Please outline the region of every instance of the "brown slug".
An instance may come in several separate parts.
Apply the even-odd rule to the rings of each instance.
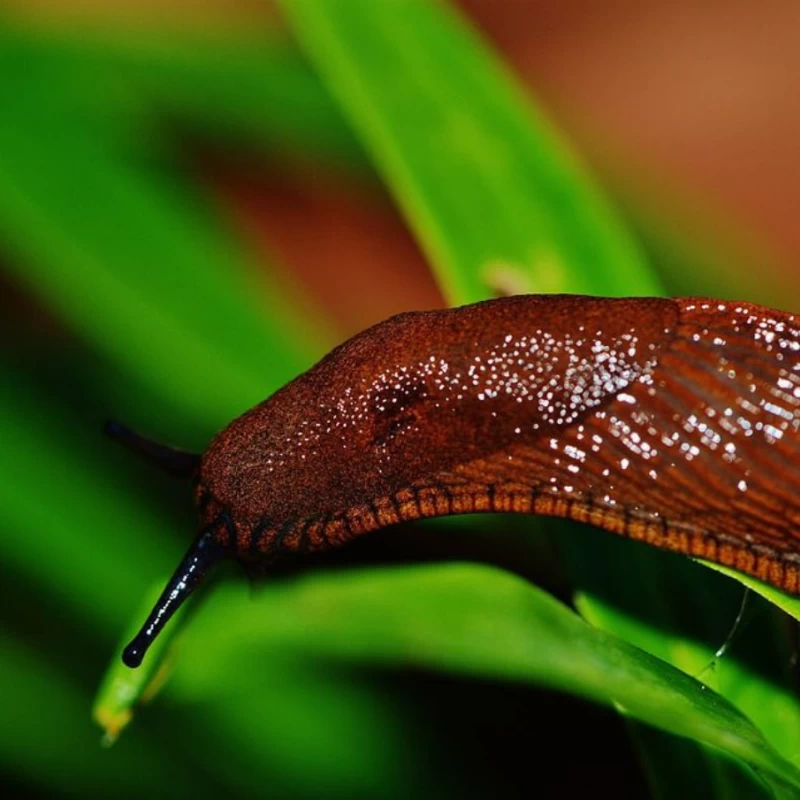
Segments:
[[[137,667],[150,643],[212,563],[227,555],[244,562],[268,563],[284,553],[300,553],[340,546],[357,536],[403,520],[477,512],[534,513],[572,518],[667,549],[714,561],[761,579],[789,593],[800,592],[800,324],[792,314],[744,303],[690,298],[607,298],[551,295],[508,297],[447,310],[401,314],[372,327],[339,346],[312,368],[219,432],[201,458],[142,441],[118,426],[114,432],[176,472],[195,475],[201,531],[138,635],[124,651],[124,663]]]

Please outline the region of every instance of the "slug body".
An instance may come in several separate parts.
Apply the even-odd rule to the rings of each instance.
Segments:
[[[519,512],[569,517],[664,548],[715,561],[760,578],[788,592],[800,594],[800,323],[790,314],[748,304],[701,299],[615,299],[552,295],[510,297],[449,310],[403,314],[376,325],[341,345],[310,370],[229,425],[212,442],[200,463],[197,488],[203,531],[142,631],[126,652],[126,663],[136,664],[153,637],[213,559],[227,554],[245,562],[267,563],[285,553],[301,553],[342,545],[356,536],[403,520],[473,512]]]

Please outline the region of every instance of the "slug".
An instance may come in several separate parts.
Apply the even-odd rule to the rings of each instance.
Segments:
[[[150,643],[214,562],[227,555],[252,566],[268,564],[286,553],[300,554],[339,546],[362,534],[405,520],[477,512],[516,512],[568,517],[665,549],[718,562],[800,595],[800,325],[792,314],[744,303],[692,298],[605,298],[565,295],[507,297],[453,309],[399,314],[342,343],[312,368],[220,431],[201,458],[140,440],[120,427],[115,433],[176,472],[194,476],[201,531],[139,633],[122,653],[125,664],[138,667]]]

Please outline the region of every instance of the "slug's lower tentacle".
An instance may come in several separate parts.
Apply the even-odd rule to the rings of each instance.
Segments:
[[[204,530],[186,554],[138,634],[124,650],[122,656],[123,662],[129,667],[134,668],[140,665],[149,647],[172,616],[186,600],[202,579],[210,567],[217,563],[224,555],[224,550],[213,540],[213,526]]]
[[[175,477],[184,478],[193,477],[198,471],[202,456],[162,444],[142,436],[116,420],[109,420],[105,425],[104,430],[107,436],[121,443],[128,448]]]

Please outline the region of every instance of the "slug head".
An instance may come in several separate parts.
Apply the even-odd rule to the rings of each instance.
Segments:
[[[321,519],[397,493],[422,481],[435,484],[437,475],[505,450],[523,438],[533,442],[574,423],[650,371],[677,315],[672,301],[655,299],[615,300],[570,296],[517,296],[450,310],[402,314],[379,324],[344,343],[307,372],[233,422],[214,439],[201,460],[197,490],[202,529],[142,629],[122,655],[127,665],[137,666],[148,646],[210,567],[227,552],[243,560],[274,559],[286,548],[280,535],[269,538],[271,551],[253,550],[254,531],[290,529],[295,522]]]
[[[407,488],[461,464],[501,451],[522,437],[537,438],[575,422],[651,368],[665,332],[675,320],[674,304],[667,299],[613,300],[571,296],[510,297],[456,309],[403,314],[379,324],[339,346],[313,368],[232,423],[215,438],[203,458],[199,484],[213,499],[207,521],[222,510],[244,529],[275,526],[344,511]]]

